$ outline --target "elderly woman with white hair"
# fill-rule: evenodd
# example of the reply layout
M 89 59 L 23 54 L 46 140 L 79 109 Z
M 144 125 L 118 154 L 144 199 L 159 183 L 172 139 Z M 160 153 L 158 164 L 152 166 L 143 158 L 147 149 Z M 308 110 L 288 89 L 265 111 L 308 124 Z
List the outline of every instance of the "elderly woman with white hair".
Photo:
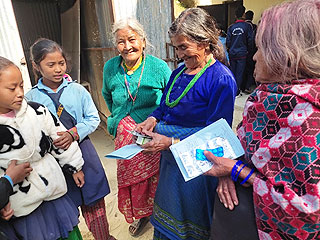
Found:
M 218 158 L 207 152 L 206 156 L 214 162 L 214 167 L 206 174 L 214 176 L 228 176 L 236 182 L 239 203 L 232 212 L 225 208 L 216 200 L 211 238 L 215 240 L 224 239 L 319 239 L 320 235 L 320 103 L 320 0 L 297 0 L 272 7 L 264 12 L 258 27 L 256 39 L 258 50 L 253 58 L 256 62 L 255 73 L 255 78 L 260 84 L 247 100 L 243 114 L 243 119 L 238 128 L 238 136 L 245 150 L 245 156 L 240 160 L 236 161 L 225 158 Z M 233 209 L 233 200 L 237 200 L 233 190 L 229 187 L 229 191 L 218 191 L 219 198 L 228 208 Z M 247 189 L 252 189 L 250 194 L 247 190 L 247 201 L 243 192 L 245 188 L 240 185 L 246 185 Z M 247 217 L 252 213 L 253 222 Z
M 107 121 L 108 132 L 115 137 L 115 148 L 117 149 L 132 143 L 132 135 L 126 130 L 133 130 L 137 123 L 143 122 L 148 116 L 152 112 L 158 107 L 164 89 L 169 79 L 171 72 L 168 66 L 164 61 L 145 53 L 145 49 L 147 44 L 147 38 L 142 26 L 137 20 L 131 18 L 121 20 L 115 23 L 113 27 L 114 42 L 120 55 L 109 60 L 104 67 L 102 93 L 109 109 L 111 113 Z M 159 176 L 159 168 L 160 154 L 145 154 L 141 153 L 129 160 L 117 160 L 117 167 L 118 191 L 118 207 L 128 223 L 132 223 L 129 228 L 129 233 L 134 236 L 138 235 L 142 228 L 148 221 L 153 209 L 153 202 Z

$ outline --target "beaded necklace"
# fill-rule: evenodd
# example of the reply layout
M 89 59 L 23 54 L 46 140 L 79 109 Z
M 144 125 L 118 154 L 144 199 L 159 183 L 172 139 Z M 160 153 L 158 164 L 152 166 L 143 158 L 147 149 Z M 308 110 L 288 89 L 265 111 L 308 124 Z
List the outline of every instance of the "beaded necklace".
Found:
M 196 74 L 187 86 L 179 97 L 175 100 L 171 102 L 169 102 L 169 97 L 172 89 L 175 83 L 178 78 L 186 68 L 185 66 L 175 77 L 170 87 L 166 96 L 166 100 L 165 102 L 168 107 L 172 108 L 176 106 L 180 101 L 188 92 L 209 66 L 212 61 L 212 59 L 210 59 L 206 65 Z
M 126 70 L 124 73 L 124 78 L 127 90 L 129 95 L 132 100 L 132 104 L 134 104 L 135 101 L 137 96 L 141 81 L 141 80 L 143 73 L 145 65 L 145 60 L 146 56 L 145 58 L 144 56 L 143 63 L 140 76 L 139 79 L 136 93 L 134 97 L 132 95 L 130 91 L 128 82 L 126 76 Z

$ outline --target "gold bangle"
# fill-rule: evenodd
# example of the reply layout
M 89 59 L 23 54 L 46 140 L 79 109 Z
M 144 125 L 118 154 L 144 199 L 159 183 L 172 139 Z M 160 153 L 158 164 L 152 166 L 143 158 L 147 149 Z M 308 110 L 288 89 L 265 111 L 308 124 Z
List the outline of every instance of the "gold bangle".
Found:
M 170 145 L 173 145 L 179 142 L 181 141 L 179 140 L 181 139 L 177 138 L 172 137 L 172 144 Z
M 153 116 L 148 117 L 154 119 L 158 124 L 158 120 Z

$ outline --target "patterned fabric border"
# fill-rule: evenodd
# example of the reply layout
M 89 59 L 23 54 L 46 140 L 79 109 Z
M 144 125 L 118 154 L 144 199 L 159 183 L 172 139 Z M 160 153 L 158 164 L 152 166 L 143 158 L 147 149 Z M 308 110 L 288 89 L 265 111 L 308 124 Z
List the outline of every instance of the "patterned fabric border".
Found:
M 181 222 L 176 219 L 171 215 L 163 210 L 156 204 L 154 204 L 154 208 L 153 217 L 162 225 L 167 229 L 172 232 L 173 232 L 177 235 L 182 239 L 185 239 L 190 237 L 191 236 L 195 239 L 203 240 L 204 239 L 208 239 L 210 235 L 210 232 L 194 223 L 187 221 Z

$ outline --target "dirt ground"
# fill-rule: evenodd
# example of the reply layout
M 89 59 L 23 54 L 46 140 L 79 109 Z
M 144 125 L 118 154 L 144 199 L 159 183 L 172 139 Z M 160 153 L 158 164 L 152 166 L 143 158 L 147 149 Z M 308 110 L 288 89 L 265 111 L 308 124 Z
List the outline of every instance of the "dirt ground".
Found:
M 103 129 L 99 128 L 98 130 L 93 133 L 90 137 L 97 151 L 102 162 L 110 185 L 111 191 L 105 198 L 106 205 L 106 209 L 110 232 L 116 239 L 121 240 L 141 239 L 142 240 L 151 240 L 153 235 L 153 229 L 151 224 L 149 223 L 141 234 L 141 235 L 135 238 L 129 235 L 128 230 L 129 224 L 125 220 L 123 216 L 119 211 L 117 205 L 117 189 L 116 166 L 116 159 L 108 159 L 104 157 L 107 153 L 114 151 L 114 144 L 112 139 Z M 88 230 L 83 218 L 80 216 L 80 222 L 79 227 L 82 234 L 84 240 L 94 240 L 93 236 Z
M 153 234 L 153 226 L 149 223 L 138 237 L 131 237 L 128 232 L 129 224 L 125 220 L 123 216 L 119 211 L 117 205 L 117 189 L 116 166 L 116 160 L 112 159 L 108 159 L 103 157 L 114 150 L 114 144 L 112 138 L 102 129 L 100 128 L 90 136 L 93 143 L 96 148 L 105 170 L 109 183 L 111 189 L 111 193 L 105 197 L 106 206 L 106 210 L 108 219 L 110 232 L 116 239 L 121 240 L 152 240 Z M 244 95 L 236 100 L 234 115 L 233 126 L 234 130 L 238 124 L 241 120 L 242 116 L 243 107 L 248 95 Z M 82 234 L 84 240 L 94 240 L 93 236 L 88 230 L 83 218 L 80 216 L 80 222 L 79 227 Z

